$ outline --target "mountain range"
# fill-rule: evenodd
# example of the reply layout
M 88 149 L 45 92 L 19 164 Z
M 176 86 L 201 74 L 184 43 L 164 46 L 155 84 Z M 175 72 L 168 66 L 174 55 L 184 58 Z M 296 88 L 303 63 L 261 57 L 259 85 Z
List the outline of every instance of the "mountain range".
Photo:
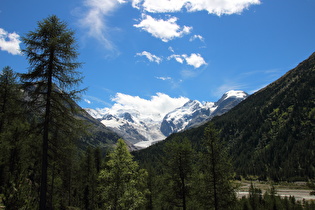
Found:
M 132 109 L 121 109 L 111 113 L 110 109 L 106 112 L 100 110 L 90 109 L 85 109 L 90 115 L 99 121 L 108 128 L 122 137 L 127 142 L 131 143 L 137 148 L 145 148 L 156 142 L 163 140 L 172 133 L 176 133 L 194 127 L 198 126 L 210 120 L 215 116 L 221 115 L 229 110 L 248 97 L 248 94 L 242 91 L 236 91 L 232 90 L 227 92 L 216 102 L 210 102 L 202 103 L 196 100 L 190 100 L 182 106 L 175 109 L 163 116 L 156 113 L 150 113 L 145 116 L 141 115 L 142 110 Z
M 233 168 L 236 174 L 245 178 L 279 181 L 283 180 L 290 181 L 305 181 L 315 178 L 315 108 L 315 52 L 309 58 L 302 62 L 295 68 L 289 71 L 279 79 L 264 88 L 249 96 L 248 98 L 228 112 L 218 117 L 214 117 L 211 121 L 220 133 L 220 141 L 225 147 L 233 165 Z M 202 148 L 201 141 L 207 124 L 181 132 L 170 136 L 164 141 L 142 150 L 134 152 L 135 157 L 140 163 L 144 162 L 149 165 L 158 165 L 156 162 L 163 158 L 163 150 L 165 143 L 178 139 L 188 138 L 192 143 L 194 148 Z

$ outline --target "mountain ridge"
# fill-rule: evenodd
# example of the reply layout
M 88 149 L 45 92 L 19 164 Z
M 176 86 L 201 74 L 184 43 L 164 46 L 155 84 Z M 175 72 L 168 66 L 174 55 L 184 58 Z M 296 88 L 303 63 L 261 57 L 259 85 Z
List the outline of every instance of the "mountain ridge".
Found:
M 145 148 L 158 141 L 164 140 L 166 137 L 175 132 L 179 132 L 184 130 L 204 123 L 209 120 L 214 116 L 224 113 L 246 98 L 247 98 L 248 94 L 242 91 L 228 91 L 216 102 L 210 102 L 202 103 L 196 100 L 190 100 L 182 106 L 176 108 L 164 116 L 156 116 L 156 113 L 149 114 L 145 117 L 141 116 L 141 110 L 131 109 L 120 109 L 114 113 L 109 110 L 106 112 L 102 112 L 92 109 L 84 109 L 91 115 L 120 136 L 126 141 L 133 144 L 139 148 Z
M 277 80 L 264 88 L 251 95 L 245 100 L 228 112 L 221 116 L 215 117 L 211 121 L 220 132 L 220 141 L 224 144 L 231 159 L 236 174 L 245 178 L 265 180 L 269 179 L 275 181 L 305 181 L 315 178 L 315 165 L 314 161 L 315 157 L 315 85 L 315 52 L 310 57 L 285 74 Z M 204 130 L 207 124 L 182 132 L 167 138 L 165 142 L 171 141 L 175 138 L 187 138 L 191 141 L 195 148 L 200 148 Z M 159 155 L 163 152 L 164 141 L 149 148 L 148 148 L 135 153 L 136 159 L 150 164 L 159 159 Z

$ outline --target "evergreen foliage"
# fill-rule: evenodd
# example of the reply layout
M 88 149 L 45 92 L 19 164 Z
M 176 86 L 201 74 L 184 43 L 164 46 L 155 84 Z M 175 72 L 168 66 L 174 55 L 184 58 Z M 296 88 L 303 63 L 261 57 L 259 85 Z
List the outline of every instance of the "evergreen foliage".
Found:
M 100 171 L 99 178 L 100 184 L 99 188 L 104 204 L 104 209 L 136 209 L 144 205 L 147 191 L 146 186 L 147 173 L 144 169 L 139 169 L 138 163 L 132 160 L 132 156 L 129 152 L 125 143 L 122 139 L 119 139 L 116 147 L 114 151 L 109 154 L 109 159 L 106 163 L 104 169 Z
M 270 179 L 276 181 L 286 180 L 289 181 L 306 181 L 309 179 L 314 179 L 315 173 L 315 140 L 315 107 L 315 52 L 310 57 L 276 81 L 263 89 L 252 95 L 224 115 L 216 117 L 210 122 L 220 131 L 219 140 L 225 146 L 232 161 L 232 165 L 238 177 L 248 178 L 252 176 L 256 176 L 261 180 L 265 180 Z M 190 129 L 180 133 L 169 136 L 165 142 L 158 143 L 142 151 L 135 153 L 136 158 L 141 162 L 143 161 L 155 163 L 157 158 L 159 158 L 166 141 L 172 141 L 175 137 L 188 138 L 192 143 L 193 147 L 200 151 L 202 147 L 203 130 L 208 126 L 206 124 L 196 128 Z
M 234 167 L 237 173 L 245 177 L 248 175 L 256 175 L 263 179 L 269 178 L 276 181 L 281 180 L 287 180 L 291 181 L 300 180 L 306 180 L 315 176 L 315 165 L 314 161 L 315 141 L 315 120 L 314 116 L 315 98 L 315 53 L 306 60 L 278 80 L 249 97 L 249 98 L 226 114 L 213 120 L 216 125 L 221 131 L 221 139 L 228 144 L 232 158 Z
M 82 209 L 97 209 L 100 205 L 100 199 L 97 195 L 98 184 L 98 175 L 102 167 L 103 156 L 119 137 L 91 117 L 76 104 L 77 94 L 82 92 L 74 88 L 81 82 L 80 73 L 74 70 L 81 64 L 75 62 L 76 55 L 73 34 L 56 16 L 51 16 L 38 23 L 38 28 L 35 32 L 31 32 L 23 39 L 26 46 L 24 52 L 30 63 L 29 73 L 23 74 L 17 74 L 9 67 L 4 67 L 0 74 L 0 209 L 3 205 L 7 209 L 65 209 L 75 207 Z M 44 140 L 46 152 L 43 150 Z M 39 191 L 45 191 L 39 195 Z M 94 147 L 88 149 L 89 145 Z M 45 167 L 41 167 L 44 163 Z M 43 194 L 46 198 L 42 198 Z
M 250 184 L 248 197 L 237 199 L 232 181 L 235 172 L 244 177 L 257 177 L 261 179 L 284 180 L 292 181 L 309 179 L 309 187 L 314 190 L 315 167 L 314 163 L 315 139 L 314 127 L 315 123 L 315 54 L 278 80 L 250 97 L 225 115 L 215 118 L 213 122 L 181 133 L 173 134 L 166 140 L 141 151 L 133 152 L 138 164 L 130 153 L 126 144 L 122 139 L 117 140 L 117 135 L 111 132 L 104 131 L 104 127 L 89 117 L 75 103 L 81 90 L 76 89 L 83 79 L 76 70 L 81 64 L 76 62 L 77 54 L 73 32 L 55 16 L 51 16 L 38 23 L 38 28 L 23 38 L 26 48 L 24 52 L 30 63 L 29 73 L 17 75 L 10 67 L 4 67 L 0 74 L 0 208 L 13 209 L 150 209 L 309 209 L 315 209 L 315 202 L 298 201 L 293 197 L 280 197 L 273 186 L 265 192 Z M 82 120 L 88 122 L 83 125 Z
M 40 209 L 48 209 L 47 199 L 48 195 L 48 181 L 49 163 L 52 167 L 51 175 L 54 175 L 54 165 L 53 161 L 57 161 L 53 156 L 58 157 L 58 151 L 71 143 L 72 139 L 79 130 L 77 120 L 74 118 L 75 108 L 72 101 L 76 99 L 80 91 L 72 89 L 78 85 L 82 80 L 79 72 L 75 70 L 82 64 L 75 62 L 78 55 L 76 49 L 74 33 L 68 29 L 66 24 L 62 22 L 55 16 L 51 16 L 38 23 L 38 27 L 34 32 L 30 32 L 22 39 L 27 48 L 23 52 L 28 59 L 30 65 L 29 72 L 21 75 L 24 86 L 28 91 L 32 105 L 37 110 L 43 110 L 42 113 L 38 113 L 38 117 L 39 121 L 38 128 L 42 136 L 42 159 L 41 163 L 42 167 L 41 173 L 40 192 Z M 48 156 L 53 157 L 50 164 L 48 160 Z M 52 176 L 51 184 L 54 185 L 54 176 Z
M 251 184 L 249 188 L 249 194 L 247 197 L 245 196 L 242 197 L 237 204 L 234 209 L 245 210 L 300 210 L 304 209 L 307 210 L 311 210 L 315 208 L 315 204 L 314 201 L 306 202 L 305 200 L 301 202 L 302 201 L 297 201 L 294 196 L 286 197 L 288 196 L 282 197 L 280 197 L 273 186 L 268 190 L 264 193 L 263 194 L 261 189 L 257 188 L 252 184 Z
M 33 198 L 35 191 L 33 187 L 34 181 L 31 177 L 34 174 L 29 170 L 31 166 L 28 161 L 33 162 L 32 155 L 27 152 L 32 147 L 31 136 L 29 129 L 30 125 L 27 119 L 26 111 L 22 105 L 22 93 L 20 90 L 20 85 L 17 80 L 17 74 L 9 67 L 5 67 L 0 74 L 0 155 L 0 194 L 3 194 L 2 201 L 8 209 L 18 209 L 24 207 L 28 207 L 32 206 L 35 199 L 29 199 Z M 34 138 L 33 142 L 37 142 Z
M 175 141 L 167 142 L 164 149 L 165 156 L 162 160 L 164 172 L 162 178 L 164 185 L 166 186 L 163 191 L 163 202 L 169 206 L 173 206 L 180 207 L 185 210 L 187 208 L 187 204 L 192 198 L 191 192 L 192 190 L 194 151 L 192 148 L 190 141 L 186 138 L 182 139 L 173 139 Z
M 199 168 L 197 176 L 198 180 L 197 184 L 198 188 L 197 199 L 198 199 L 202 209 L 207 209 L 207 207 L 212 207 L 216 210 L 221 209 L 228 209 L 234 206 L 236 198 L 235 194 L 235 190 L 232 184 L 233 174 L 231 165 L 226 152 L 223 146 L 219 140 L 219 135 L 218 131 L 214 128 L 213 124 L 209 124 L 204 131 L 203 148 L 200 155 L 201 157 L 198 162 Z

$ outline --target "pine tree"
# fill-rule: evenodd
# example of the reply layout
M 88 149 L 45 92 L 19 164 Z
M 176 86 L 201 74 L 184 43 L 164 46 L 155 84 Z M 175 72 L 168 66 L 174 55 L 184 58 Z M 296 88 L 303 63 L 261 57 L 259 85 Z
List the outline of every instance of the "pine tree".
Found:
M 54 148 L 55 141 L 53 132 L 60 131 L 59 138 L 62 134 L 70 136 L 75 133 L 73 126 L 77 124 L 74 118 L 75 107 L 73 101 L 79 98 L 77 96 L 80 91 L 72 89 L 77 86 L 82 80 L 80 73 L 76 70 L 81 64 L 75 61 L 78 55 L 76 48 L 74 36 L 74 32 L 68 29 L 66 24 L 53 15 L 39 22 L 36 30 L 27 34 L 23 39 L 26 49 L 22 51 L 28 59 L 30 65 L 29 72 L 21 75 L 22 81 L 32 100 L 34 108 L 39 111 L 39 118 L 41 122 L 38 126 L 42 133 L 42 162 L 40 189 L 40 209 L 47 209 L 48 173 L 48 159 L 49 149 Z
M 200 187 L 199 190 L 199 194 L 197 191 L 197 196 L 204 208 L 214 208 L 215 210 L 222 209 L 231 208 L 235 199 L 235 195 L 234 188 L 231 183 L 232 177 L 231 165 L 223 146 L 219 141 L 219 132 L 215 129 L 213 124 L 210 124 L 205 128 L 203 142 L 203 149 L 201 152 L 199 175 L 198 180 L 196 185 Z
M 81 170 L 83 176 L 82 179 L 83 183 L 81 183 L 82 191 L 82 198 L 81 200 L 83 201 L 82 208 L 85 209 L 95 209 L 98 204 L 100 198 L 99 197 L 97 193 L 98 178 L 100 167 L 101 167 L 99 161 L 100 156 L 96 155 L 98 149 L 94 149 L 94 150 L 91 148 L 89 146 L 85 152 L 85 155 L 83 163 L 81 165 L 82 169 Z
M 147 177 L 147 173 L 144 169 L 139 169 L 137 162 L 133 161 L 132 156 L 129 152 L 125 143 L 122 139 L 119 139 L 116 147 L 114 151 L 109 154 L 109 159 L 105 165 L 105 169 L 101 170 L 99 175 L 100 187 L 99 189 L 104 203 L 104 209 L 137 209 L 145 204 L 145 197 L 147 192 L 146 181 Z
M 18 83 L 17 82 L 17 74 L 13 72 L 13 71 L 10 66 L 5 66 L 0 74 L 0 133 L 2 133 L 5 129 L 6 131 L 6 126 L 9 124 L 10 118 L 15 117 L 19 114 L 16 106 L 18 105 L 17 102 L 21 100 L 21 94 Z M 20 103 L 19 106 L 20 108 Z
M 188 200 L 191 196 L 190 189 L 193 174 L 193 157 L 194 153 L 190 141 L 186 138 L 182 139 L 176 138 L 170 142 L 166 143 L 164 150 L 165 154 L 164 161 L 165 164 L 164 169 L 165 169 L 164 178 L 165 187 L 164 194 L 164 200 L 172 206 L 182 207 L 184 210 L 188 208 L 187 207 Z
M 5 67 L 0 74 L 0 194 L 3 194 L 3 201 L 7 209 L 16 209 L 28 206 L 27 202 L 30 204 L 34 197 L 32 189 L 33 183 L 29 182 L 28 171 L 30 160 L 30 156 L 28 152 L 30 140 L 28 136 L 29 123 L 27 121 L 26 112 L 22 104 L 22 94 L 17 74 L 9 67 Z

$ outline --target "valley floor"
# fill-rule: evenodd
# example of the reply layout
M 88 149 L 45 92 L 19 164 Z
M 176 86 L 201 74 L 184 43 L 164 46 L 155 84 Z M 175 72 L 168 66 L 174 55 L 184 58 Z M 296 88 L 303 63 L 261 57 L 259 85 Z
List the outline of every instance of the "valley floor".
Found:
M 278 195 L 282 197 L 288 196 L 286 197 L 294 196 L 296 200 L 314 200 L 315 202 L 315 197 L 314 195 L 310 195 L 311 190 L 308 188 L 305 182 L 298 182 L 294 183 L 274 183 L 274 186 Z M 242 198 L 244 196 L 248 196 L 249 192 L 248 193 L 251 183 L 253 183 L 254 187 L 262 190 L 262 196 L 265 192 L 265 191 L 270 189 L 271 187 L 270 183 L 265 182 L 253 181 L 254 182 L 248 181 L 241 181 L 236 184 L 240 185 L 237 195 L 238 198 Z

